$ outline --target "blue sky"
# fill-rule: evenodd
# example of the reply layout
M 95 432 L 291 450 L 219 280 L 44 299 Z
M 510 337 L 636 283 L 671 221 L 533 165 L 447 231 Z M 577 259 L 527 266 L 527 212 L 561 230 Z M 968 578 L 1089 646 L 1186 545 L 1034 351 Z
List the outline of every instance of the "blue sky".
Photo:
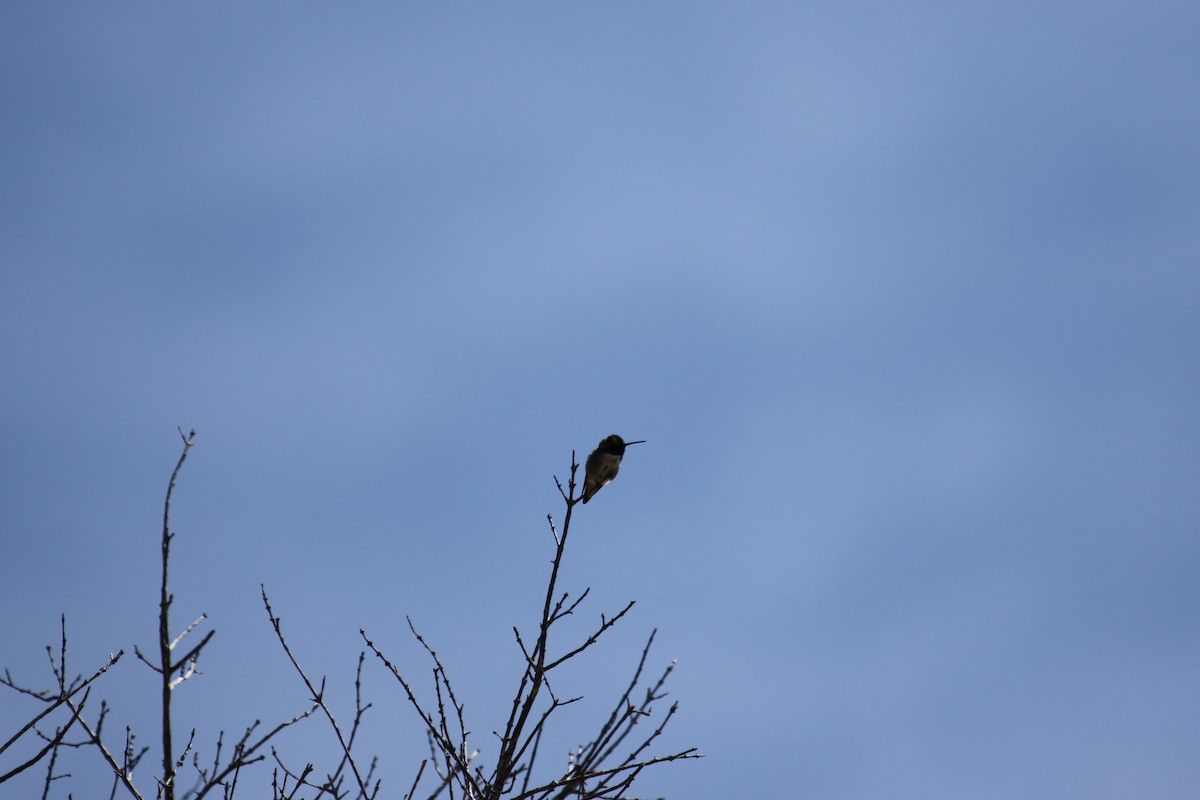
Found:
M 66 613 L 75 671 L 154 640 L 161 499 L 180 446 L 176 425 L 199 431 L 176 496 L 175 617 L 180 626 L 204 610 L 218 634 L 177 706 L 209 755 L 215 733 L 303 708 L 304 692 L 272 639 L 257 594 L 265 582 L 300 659 L 347 694 L 364 626 L 401 666 L 423 677 L 427 666 L 403 622 L 410 614 L 455 677 L 485 760 L 520 667 L 510 627 L 531 628 L 551 553 L 545 513 L 562 514 L 552 478 L 609 432 L 649 440 L 576 520 L 564 581 L 593 590 L 582 626 L 636 598 L 636 609 L 571 678 L 600 707 L 617 694 L 650 629 L 659 628 L 651 665 L 675 659 L 673 745 L 698 745 L 708 758 L 646 776 L 642 791 L 676 797 L 953 798 L 1194 797 L 1200 736 L 1200 357 L 1200 12 L 1193 3 L 659 4 L 288 5 L 66 7 L 16 3 L 0 11 L 0 332 L 0 536 L 0 662 L 30 685 L 49 680 L 43 650 Z M 368 669 L 369 744 L 395 797 L 405 791 L 425 746 L 417 722 L 382 669 Z M 105 679 L 116 731 L 128 721 L 154 742 L 152 677 L 129 656 Z M 334 746 L 316 722 L 280 744 L 303 761 Z M 589 706 L 559 732 L 564 755 L 599 712 Z M 99 767 L 79 755 L 72 792 L 86 798 Z M 0 693 L 4 735 L 29 707 Z

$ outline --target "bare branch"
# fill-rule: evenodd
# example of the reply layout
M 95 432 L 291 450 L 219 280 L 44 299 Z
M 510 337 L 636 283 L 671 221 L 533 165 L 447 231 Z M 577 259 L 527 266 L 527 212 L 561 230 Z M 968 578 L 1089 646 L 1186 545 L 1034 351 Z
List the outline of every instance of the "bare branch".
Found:
M 423 759 L 409 791 L 404 796 L 404 800 L 411 800 L 415 794 L 416 790 L 428 761 L 427 759 Z
M 117 779 L 136 800 L 143 800 L 142 796 L 130 780 L 131 768 L 121 766 L 104 745 L 100 737 L 99 729 L 94 730 L 89 726 L 84 718 L 80 715 L 79 722 L 88 736 L 90 743 L 95 745 L 114 773 Z M 132 739 L 127 730 L 127 741 L 125 753 L 125 760 L 127 766 L 130 762 L 129 756 Z M 66 701 L 73 712 L 79 713 L 71 700 Z
M 162 669 L 158 666 L 154 664 L 141 652 L 136 644 L 134 650 L 136 657 L 140 660 L 152 670 L 160 674 L 162 673 Z
M 165 798 L 170 791 L 172 795 L 176 776 L 186 761 L 186 758 L 192 747 L 195 735 L 195 729 L 192 729 L 188 742 L 177 761 L 173 763 L 164 779 L 158 781 L 159 787 L 157 798 Z
M 351 768 L 363 797 L 370 798 L 375 795 L 368 790 L 366 781 L 361 774 L 353 757 L 348 743 L 331 711 L 324 700 L 323 689 L 319 692 L 305 673 L 290 649 L 282 633 L 281 626 L 281 619 L 274 614 L 265 589 L 265 585 L 260 585 L 261 594 L 270 622 L 283 649 L 307 688 L 315 705 L 322 710 L 334 731 L 347 761 Z
M 549 663 L 545 667 L 546 671 L 553 669 L 565 661 L 577 655 L 595 643 L 599 637 L 632 609 L 636 601 L 631 601 L 614 617 L 606 620 L 602 617 L 601 626 L 582 644 Z
M 703 758 L 703 755 L 696 752 L 697 748 L 693 747 L 670 755 L 654 757 L 641 762 L 565 776 L 531 790 L 526 791 L 512 797 L 508 800 L 522 800 L 526 798 L 545 793 L 556 788 L 576 785 L 595 778 L 627 772 L 631 770 L 640 770 L 655 764 L 687 759 Z M 596 797 L 596 794 L 583 794 L 582 797 Z
M 196 665 L 201 649 L 211 640 L 216 630 L 210 630 L 201 641 L 178 661 L 173 664 L 167 665 L 167 673 L 170 674 L 183 669 L 181 674 L 169 682 L 172 689 L 189 678 L 197 672 Z M 174 641 L 178 642 L 182 635 Z
M 31 729 L 40 721 L 69 700 L 77 693 L 85 688 L 102 675 L 125 654 L 122 650 L 110 657 L 109 661 L 89 677 L 78 684 L 64 694 L 57 697 L 53 697 L 17 686 L 7 671 L 4 679 L 0 679 L 0 683 L 24 694 L 35 697 L 50 703 L 46 708 L 27 723 L 7 740 L 0 748 L 0 754 Z
M 170 509 L 172 497 L 180 471 L 194 442 L 195 433 L 194 429 L 186 436 L 180 427 L 179 432 L 183 441 L 183 449 L 170 478 L 164 503 L 161 550 L 161 580 L 159 624 L 159 662 L 157 666 L 161 679 L 161 702 L 162 778 L 160 784 L 160 794 L 164 800 L 175 800 L 173 781 L 169 780 L 173 774 L 171 702 L 172 692 L 176 685 L 172 677 L 175 670 L 171 661 L 171 654 L 174 644 L 170 635 L 169 612 L 174 597 L 168 592 L 170 543 L 173 536 L 170 530 Z
M 566 507 L 561 537 L 556 537 L 557 544 L 550 577 L 544 602 L 538 640 L 532 654 L 532 662 L 524 671 L 514 702 L 513 713 L 509 719 L 502 742 L 502 748 L 490 783 L 492 798 L 498 798 L 512 779 L 517 763 L 515 759 L 520 742 L 525 739 L 524 730 L 544 681 L 549 631 L 554 620 L 551 609 L 556 592 L 557 580 L 567 540 L 574 507 L 577 502 L 574 498 L 575 478 L 579 466 L 573 450 L 569 483 L 570 493 L 565 499 Z
M 180 641 L 197 626 L 207 618 L 207 613 L 202 613 L 197 619 L 190 624 L 177 636 L 170 642 L 169 647 L 173 651 Z M 192 651 L 198 653 L 199 646 Z M 181 661 L 186 660 L 189 656 L 185 656 Z
M 410 702 L 425 724 L 430 735 L 436 742 L 439 750 L 452 764 L 451 774 L 462 782 L 464 791 L 470 792 L 472 797 L 483 797 L 482 790 L 476 779 L 470 772 L 469 763 L 470 757 L 466 754 L 460 754 L 458 748 L 447 738 L 442 735 L 439 725 L 418 701 L 411 686 L 398 669 L 376 646 L 367 636 L 364 630 L 360 629 L 360 634 L 369 648 L 388 669 L 403 687 Z
M 226 779 L 233 775 L 235 781 L 240 768 L 265 759 L 265 754 L 255 754 L 280 732 L 306 718 L 316 711 L 317 705 L 315 704 L 307 710 L 277 725 L 253 743 L 248 742 L 260 723 L 257 721 L 247 728 L 243 736 L 234 747 L 234 753 L 226 767 L 218 772 L 220 746 L 220 739 L 218 740 L 217 753 L 214 763 L 212 776 L 196 794 L 192 800 L 202 800 L 212 788 L 223 785 Z
M 90 688 L 84 695 L 80 703 L 79 708 L 75 710 L 65 726 L 57 730 L 55 735 L 44 748 L 27 761 L 7 773 L 0 775 L 0 783 L 3 783 L 37 763 L 49 752 L 60 744 L 68 731 L 76 722 L 90 692 Z

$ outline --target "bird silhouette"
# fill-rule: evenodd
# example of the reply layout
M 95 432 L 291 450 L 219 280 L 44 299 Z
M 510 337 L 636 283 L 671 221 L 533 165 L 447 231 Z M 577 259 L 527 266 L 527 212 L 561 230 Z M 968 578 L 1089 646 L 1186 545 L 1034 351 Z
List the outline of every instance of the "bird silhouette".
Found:
M 613 480 L 618 473 L 625 450 L 627 446 L 647 441 L 642 439 L 625 443 L 619 435 L 614 434 L 603 438 L 597 447 L 588 457 L 586 463 L 584 487 L 582 501 L 585 504 L 604 486 Z

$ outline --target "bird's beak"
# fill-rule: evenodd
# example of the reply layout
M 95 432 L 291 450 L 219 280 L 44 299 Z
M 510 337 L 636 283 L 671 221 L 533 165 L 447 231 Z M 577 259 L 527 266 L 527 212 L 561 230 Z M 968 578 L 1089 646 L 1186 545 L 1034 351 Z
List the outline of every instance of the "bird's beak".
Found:
M 626 446 L 634 444 L 643 443 L 644 443 L 648 440 L 637 440 L 635 441 L 625 442 Z

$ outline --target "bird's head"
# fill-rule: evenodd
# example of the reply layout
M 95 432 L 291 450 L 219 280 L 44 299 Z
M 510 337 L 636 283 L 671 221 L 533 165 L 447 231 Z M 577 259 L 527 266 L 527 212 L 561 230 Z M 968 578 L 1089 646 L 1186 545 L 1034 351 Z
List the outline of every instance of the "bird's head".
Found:
M 622 457 L 626 447 L 631 445 L 645 442 L 647 440 L 638 440 L 626 442 L 618 435 L 614 434 L 604 438 L 600 443 L 598 449 L 601 452 L 614 454 Z

